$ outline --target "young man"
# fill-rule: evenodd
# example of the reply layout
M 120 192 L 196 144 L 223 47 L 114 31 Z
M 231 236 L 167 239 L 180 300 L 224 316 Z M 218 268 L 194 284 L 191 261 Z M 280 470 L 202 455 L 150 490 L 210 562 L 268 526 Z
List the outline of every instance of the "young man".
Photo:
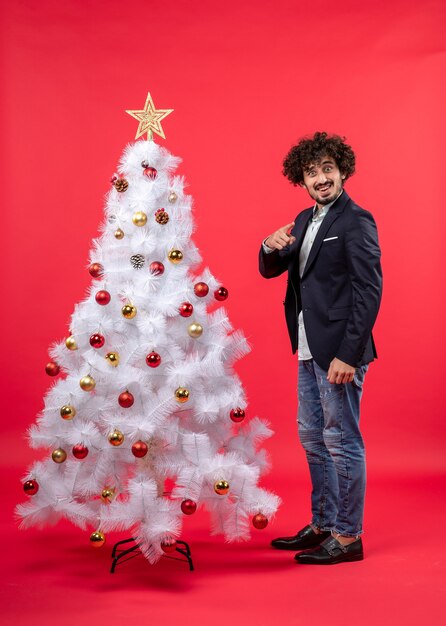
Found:
M 294 558 L 300 563 L 315 564 L 330 564 L 364 559 L 361 539 L 366 478 L 364 446 L 359 427 L 359 410 L 365 374 L 369 364 L 376 356 L 372 333 L 381 298 L 382 277 L 376 224 L 371 214 L 355 204 L 344 189 L 344 182 L 355 172 L 355 154 L 340 136 L 317 131 L 312 138 L 302 140 L 290 150 L 284 161 L 283 174 L 294 184 L 305 188 L 315 202 L 314 206 L 299 213 L 295 221 L 280 228 L 264 240 L 260 251 L 259 266 L 262 277 L 273 278 L 288 270 L 288 284 L 285 301 L 285 314 L 293 352 L 298 352 L 299 366 L 298 399 L 298 424 L 299 438 L 306 453 L 312 484 L 311 504 L 312 522 L 294 536 L 274 539 L 271 546 L 280 549 L 300 551 Z

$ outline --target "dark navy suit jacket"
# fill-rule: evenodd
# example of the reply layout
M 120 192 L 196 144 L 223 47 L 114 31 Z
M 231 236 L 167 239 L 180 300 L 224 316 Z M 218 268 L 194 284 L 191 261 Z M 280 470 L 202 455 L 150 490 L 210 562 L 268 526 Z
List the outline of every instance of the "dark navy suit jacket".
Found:
M 261 247 L 259 258 L 260 273 L 266 278 L 273 278 L 288 270 L 288 284 L 284 303 L 286 319 L 293 352 L 297 351 L 298 339 L 298 316 L 302 309 L 309 348 L 316 363 L 326 371 L 335 357 L 355 367 L 368 363 L 377 356 L 372 334 L 372 330 L 380 305 L 382 286 L 382 277 L 377 229 L 372 215 L 354 203 L 344 190 L 329 210 L 322 222 L 313 244 L 301 279 L 299 272 L 299 252 L 313 211 L 312 207 L 301 212 L 296 218 L 292 233 L 296 241 L 282 250 L 266 254 Z

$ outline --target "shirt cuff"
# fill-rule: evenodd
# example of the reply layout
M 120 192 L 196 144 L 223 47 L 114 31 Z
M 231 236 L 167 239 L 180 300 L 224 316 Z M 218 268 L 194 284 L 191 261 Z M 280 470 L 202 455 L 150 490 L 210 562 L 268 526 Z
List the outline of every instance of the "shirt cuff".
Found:
M 269 254 L 275 251 L 274 250 L 274 249 L 267 246 L 265 242 L 267 238 L 262 242 L 262 247 L 263 251 L 265 254 Z

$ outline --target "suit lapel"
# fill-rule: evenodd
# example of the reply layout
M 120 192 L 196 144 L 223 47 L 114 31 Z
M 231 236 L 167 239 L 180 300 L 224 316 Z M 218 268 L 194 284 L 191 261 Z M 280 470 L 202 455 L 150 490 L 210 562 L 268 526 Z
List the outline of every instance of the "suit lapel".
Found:
M 290 271 L 293 272 L 295 266 L 299 264 L 299 255 L 300 251 L 304 238 L 307 228 L 312 216 L 313 208 L 310 208 L 301 213 L 301 220 L 302 224 L 296 224 L 297 230 L 296 235 L 296 241 L 292 244 L 291 249 L 293 253 L 292 256 L 293 261 L 291 266 Z
M 302 278 L 307 272 L 316 258 L 325 236 L 329 229 L 344 209 L 349 199 L 345 189 L 339 198 L 329 210 L 327 214 L 324 218 L 315 238 L 314 242 L 311 248 L 303 273 Z

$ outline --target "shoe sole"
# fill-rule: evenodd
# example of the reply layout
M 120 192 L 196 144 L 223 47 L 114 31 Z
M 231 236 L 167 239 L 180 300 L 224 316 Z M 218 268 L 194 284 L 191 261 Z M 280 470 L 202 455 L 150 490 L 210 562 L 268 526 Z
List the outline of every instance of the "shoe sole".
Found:
M 307 549 L 309 549 L 317 547 L 321 544 L 319 542 L 318 544 L 310 545 L 306 545 L 308 546 L 298 548 L 289 546 L 275 546 L 271 544 L 270 543 L 271 547 L 277 550 L 293 551 L 295 552 Z
M 347 562 L 351 562 L 360 561 L 364 560 L 364 554 L 354 555 L 350 557 L 328 562 L 320 561 L 307 561 L 299 559 L 295 559 L 297 563 L 303 564 L 318 565 L 332 565 Z

